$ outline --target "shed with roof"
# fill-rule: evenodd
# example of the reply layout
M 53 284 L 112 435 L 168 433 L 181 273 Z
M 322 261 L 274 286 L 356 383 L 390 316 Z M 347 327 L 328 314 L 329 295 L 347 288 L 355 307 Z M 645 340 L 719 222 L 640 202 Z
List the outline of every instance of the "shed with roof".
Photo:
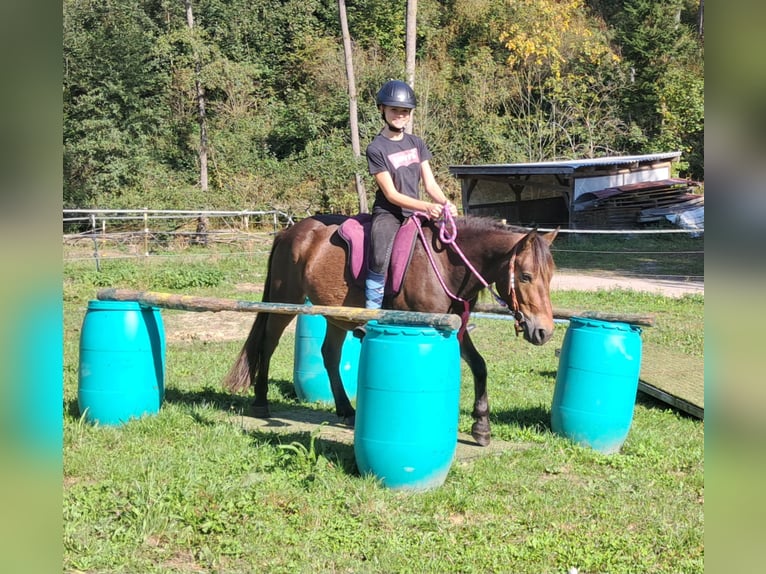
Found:
M 680 158 L 681 152 L 662 153 L 510 164 L 457 165 L 449 167 L 449 172 L 460 180 L 462 208 L 465 214 L 495 217 L 511 223 L 528 226 L 581 228 L 626 228 L 641 223 L 641 212 L 648 209 L 661 210 L 666 207 L 692 200 L 696 183 L 671 177 L 671 165 Z

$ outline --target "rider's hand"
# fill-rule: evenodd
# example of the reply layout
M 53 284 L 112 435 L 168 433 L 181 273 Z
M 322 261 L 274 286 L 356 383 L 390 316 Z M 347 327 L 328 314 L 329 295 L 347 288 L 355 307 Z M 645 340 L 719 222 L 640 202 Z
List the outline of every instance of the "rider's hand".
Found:
M 443 206 L 439 204 L 435 203 L 429 203 L 427 212 L 429 219 L 435 220 L 439 218 L 442 214 Z

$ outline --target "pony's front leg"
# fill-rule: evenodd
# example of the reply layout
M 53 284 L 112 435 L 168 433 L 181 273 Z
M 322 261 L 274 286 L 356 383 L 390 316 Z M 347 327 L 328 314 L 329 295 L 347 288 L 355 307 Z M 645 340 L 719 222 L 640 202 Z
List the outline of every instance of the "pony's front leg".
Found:
M 473 414 L 474 422 L 471 429 L 472 436 L 480 446 L 487 446 L 490 442 L 490 433 L 489 412 L 487 392 L 487 373 L 486 362 L 476 349 L 468 332 L 465 332 L 460 346 L 462 359 L 466 361 L 473 375 L 475 395 Z
M 355 411 L 351 404 L 342 382 L 340 371 L 340 365 L 342 349 L 346 336 L 347 331 L 329 322 L 328 321 L 326 334 L 322 347 L 322 353 L 325 368 L 327 371 L 336 407 L 336 414 L 343 419 L 346 424 L 353 426 L 355 421 Z

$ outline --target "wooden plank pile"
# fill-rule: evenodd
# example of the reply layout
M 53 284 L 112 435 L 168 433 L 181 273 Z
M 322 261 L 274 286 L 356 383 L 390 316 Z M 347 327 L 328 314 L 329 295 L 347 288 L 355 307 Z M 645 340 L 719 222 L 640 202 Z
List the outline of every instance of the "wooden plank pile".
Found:
M 572 223 L 577 228 L 623 229 L 637 227 L 642 223 L 661 221 L 666 214 L 675 213 L 704 205 L 704 196 L 694 193 L 699 183 L 681 179 L 667 179 L 658 181 L 636 183 L 585 193 L 575 201 L 572 214 Z

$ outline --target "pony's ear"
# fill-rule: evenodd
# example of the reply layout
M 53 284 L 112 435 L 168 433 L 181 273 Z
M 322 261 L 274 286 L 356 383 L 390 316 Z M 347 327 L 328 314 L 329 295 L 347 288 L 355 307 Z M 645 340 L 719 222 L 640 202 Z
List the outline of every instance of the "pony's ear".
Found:
M 534 238 L 539 234 L 537 227 L 535 227 L 520 239 L 517 249 L 521 251 L 530 247 L 533 243 Z
M 541 236 L 549 245 L 550 246 L 557 235 L 560 229 L 560 226 L 557 226 L 554 230 L 547 233 L 541 235 Z

